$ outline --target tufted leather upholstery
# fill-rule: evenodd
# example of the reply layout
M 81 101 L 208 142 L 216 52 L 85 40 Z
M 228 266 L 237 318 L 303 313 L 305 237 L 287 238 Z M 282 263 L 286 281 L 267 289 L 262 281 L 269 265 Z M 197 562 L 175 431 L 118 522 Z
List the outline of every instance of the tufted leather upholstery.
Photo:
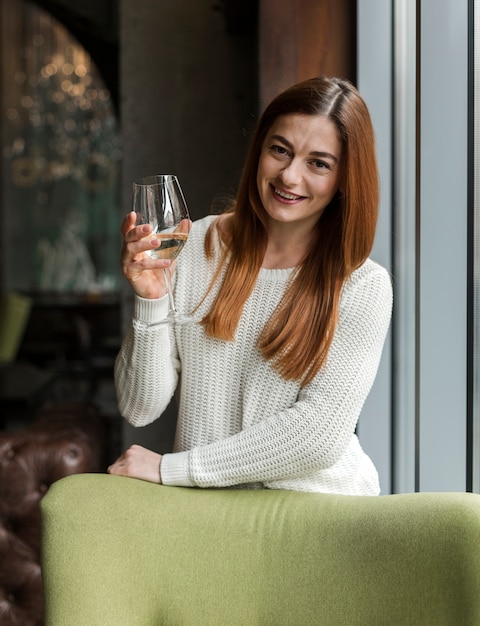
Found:
M 105 426 L 103 420 L 94 407 L 73 405 L 44 409 L 28 427 L 21 430 L 0 433 L 0 625 L 5 626 L 40 626 L 43 622 L 43 605 L 40 556 L 41 520 L 39 502 L 53 482 L 68 475 L 86 472 L 97 472 L 105 469 Z

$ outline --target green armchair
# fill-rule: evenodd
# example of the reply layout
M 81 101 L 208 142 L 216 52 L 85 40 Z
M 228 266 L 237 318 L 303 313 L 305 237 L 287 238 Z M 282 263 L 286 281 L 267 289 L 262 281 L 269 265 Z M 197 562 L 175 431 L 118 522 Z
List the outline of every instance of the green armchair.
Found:
M 207 490 L 167 487 L 115 476 L 86 474 L 64 478 L 53 484 L 41 502 L 43 524 L 42 561 L 47 626 L 355 626 L 455 626 L 480 624 L 480 496 L 473 494 L 414 494 L 373 497 L 360 497 L 263 490 Z

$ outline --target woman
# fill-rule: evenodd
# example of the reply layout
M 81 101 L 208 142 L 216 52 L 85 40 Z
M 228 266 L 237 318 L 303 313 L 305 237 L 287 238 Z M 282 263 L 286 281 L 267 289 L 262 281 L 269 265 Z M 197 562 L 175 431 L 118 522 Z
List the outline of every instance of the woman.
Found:
M 120 411 L 130 423 L 138 427 L 158 419 L 177 389 L 179 401 L 174 453 L 162 455 L 133 445 L 109 469 L 110 473 L 178 486 L 215 487 L 240 486 L 366 495 L 379 494 L 378 474 L 354 433 L 361 408 L 375 377 L 391 315 L 392 295 L 390 278 L 385 270 L 368 258 L 373 244 L 378 208 L 378 178 L 373 129 L 366 105 L 352 84 L 342 79 L 313 78 L 292 87 L 273 100 L 259 120 L 233 207 L 221 216 L 209 216 L 195 222 L 175 272 L 175 300 L 179 311 L 195 311 L 200 323 L 170 329 L 154 324 L 168 313 L 162 271 L 170 262 L 152 259 L 144 252 L 156 244 L 146 239 L 150 226 L 135 227 L 135 213 L 128 214 L 123 223 L 122 268 L 135 293 L 134 318 L 116 361 L 116 383 Z

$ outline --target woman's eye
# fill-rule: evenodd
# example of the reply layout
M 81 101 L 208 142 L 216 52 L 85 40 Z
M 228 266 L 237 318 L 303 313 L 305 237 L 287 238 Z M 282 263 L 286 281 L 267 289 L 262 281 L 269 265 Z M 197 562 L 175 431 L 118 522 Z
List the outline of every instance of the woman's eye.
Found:
M 275 154 L 281 156 L 289 156 L 289 152 L 288 151 L 285 147 L 278 145 L 272 145 L 271 147 L 270 145 L 270 150 Z
M 330 169 L 328 163 L 324 162 L 326 161 L 319 160 L 315 160 L 311 162 L 315 169 Z

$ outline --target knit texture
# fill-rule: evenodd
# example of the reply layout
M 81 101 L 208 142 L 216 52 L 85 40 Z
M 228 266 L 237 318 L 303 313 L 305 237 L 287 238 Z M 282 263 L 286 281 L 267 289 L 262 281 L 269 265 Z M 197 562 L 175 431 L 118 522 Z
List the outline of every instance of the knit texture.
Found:
M 178 419 L 173 453 L 164 455 L 162 462 L 162 482 L 168 485 L 218 487 L 238 485 L 356 495 L 375 495 L 379 493 L 378 475 L 372 462 L 362 449 L 354 432 L 361 409 L 375 378 L 391 316 L 392 300 L 391 280 L 386 270 L 369 259 L 347 280 L 342 291 L 339 319 L 326 364 L 309 385 L 302 389 L 297 382 L 284 380 L 262 356 L 257 346 L 257 340 L 265 324 L 281 300 L 292 270 L 261 270 L 254 289 L 244 308 L 234 340 L 229 342 L 207 337 L 201 325 L 148 326 L 168 314 L 167 299 L 149 300 L 136 297 L 132 324 L 125 337 L 115 365 L 116 388 L 120 412 L 134 426 L 146 425 L 159 417 L 169 403 L 174 393 L 178 391 Z M 206 260 L 204 252 L 204 235 L 214 217 L 210 216 L 195 222 L 175 273 L 175 301 L 179 312 L 191 312 L 203 298 L 218 259 Z M 214 288 L 197 312 L 201 317 L 209 308 L 217 292 Z

